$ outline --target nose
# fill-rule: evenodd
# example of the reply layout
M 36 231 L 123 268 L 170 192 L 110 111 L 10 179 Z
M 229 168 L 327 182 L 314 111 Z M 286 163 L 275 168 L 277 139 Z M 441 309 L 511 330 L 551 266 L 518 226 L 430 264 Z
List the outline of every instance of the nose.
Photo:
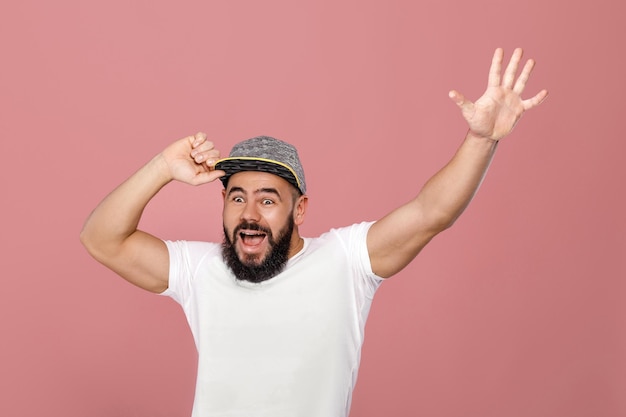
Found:
M 256 205 L 254 201 L 247 201 L 242 211 L 241 215 L 241 219 L 252 222 L 260 222 L 260 217 L 259 212 Z

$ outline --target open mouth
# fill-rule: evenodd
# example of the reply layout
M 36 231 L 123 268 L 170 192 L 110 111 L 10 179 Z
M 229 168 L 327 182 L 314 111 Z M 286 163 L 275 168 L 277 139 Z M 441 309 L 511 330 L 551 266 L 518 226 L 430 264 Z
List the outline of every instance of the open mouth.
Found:
M 243 230 L 239 232 L 239 236 L 243 244 L 247 246 L 255 246 L 261 244 L 267 235 L 267 234 L 261 231 L 249 230 Z

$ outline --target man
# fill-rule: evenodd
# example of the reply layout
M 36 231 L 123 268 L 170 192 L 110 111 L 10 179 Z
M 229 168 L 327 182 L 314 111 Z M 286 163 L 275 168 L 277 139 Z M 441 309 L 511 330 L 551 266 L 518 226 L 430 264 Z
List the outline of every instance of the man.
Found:
M 469 126 L 467 136 L 452 160 L 428 181 L 414 199 L 373 223 L 362 223 L 330 231 L 315 239 L 301 237 L 298 228 L 304 221 L 308 202 L 304 173 L 296 150 L 290 144 L 267 137 L 258 137 L 237 144 L 226 159 L 220 159 L 220 153 L 202 132 L 174 142 L 106 197 L 91 214 L 82 231 L 81 240 L 92 256 L 132 283 L 147 290 L 168 295 L 180 303 L 188 319 L 199 354 L 193 416 L 313 416 L 324 417 L 347 416 L 356 379 L 365 324 L 372 298 L 381 282 L 404 268 L 435 235 L 452 225 L 471 200 L 487 170 L 499 140 L 508 134 L 525 111 L 538 105 L 548 93 L 544 90 L 528 100 L 520 98 L 535 63 L 529 59 L 516 79 L 522 51 L 517 48 L 503 73 L 503 51 L 497 48 L 493 56 L 486 92 L 474 104 L 452 90 L 449 97 L 459 106 Z M 194 185 L 209 183 L 219 178 L 223 182 L 224 243 L 164 241 L 136 228 L 147 202 L 164 186 L 174 180 Z

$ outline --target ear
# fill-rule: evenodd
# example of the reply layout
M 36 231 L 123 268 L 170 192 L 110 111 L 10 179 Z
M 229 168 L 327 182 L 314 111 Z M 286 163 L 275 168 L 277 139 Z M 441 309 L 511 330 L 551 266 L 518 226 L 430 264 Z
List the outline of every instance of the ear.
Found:
M 306 211 L 308 204 L 308 197 L 305 195 L 303 195 L 298 197 L 295 203 L 294 212 L 293 210 L 294 220 L 295 224 L 299 226 L 304 222 Z

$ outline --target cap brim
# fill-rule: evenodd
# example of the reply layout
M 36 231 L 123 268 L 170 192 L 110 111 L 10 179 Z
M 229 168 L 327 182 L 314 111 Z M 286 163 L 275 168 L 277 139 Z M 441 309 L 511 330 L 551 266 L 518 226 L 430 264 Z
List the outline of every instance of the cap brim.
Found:
M 215 169 L 224 171 L 226 174 L 220 178 L 225 188 L 231 176 L 239 172 L 250 171 L 267 172 L 278 176 L 286 180 L 302 193 L 298 179 L 294 172 L 287 166 L 279 162 L 267 159 L 246 157 L 230 157 L 219 160 L 215 165 Z

